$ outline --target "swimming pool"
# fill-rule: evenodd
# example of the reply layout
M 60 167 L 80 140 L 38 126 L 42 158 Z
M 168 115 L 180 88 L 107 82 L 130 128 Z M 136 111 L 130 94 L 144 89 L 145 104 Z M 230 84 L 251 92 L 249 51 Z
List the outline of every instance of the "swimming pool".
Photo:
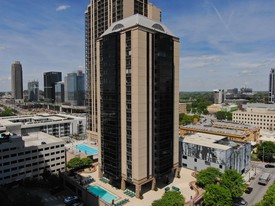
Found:
M 86 145 L 82 144 L 74 146 L 75 149 L 79 150 L 83 153 L 90 155 L 96 155 L 98 154 L 98 150 L 90 147 Z
M 89 186 L 88 191 L 91 193 L 97 196 L 98 196 L 105 201 L 109 203 L 113 202 L 112 201 L 112 200 L 116 201 L 114 200 L 118 199 L 118 197 L 111 193 L 110 193 L 102 188 L 96 185 L 95 185 L 90 187 Z

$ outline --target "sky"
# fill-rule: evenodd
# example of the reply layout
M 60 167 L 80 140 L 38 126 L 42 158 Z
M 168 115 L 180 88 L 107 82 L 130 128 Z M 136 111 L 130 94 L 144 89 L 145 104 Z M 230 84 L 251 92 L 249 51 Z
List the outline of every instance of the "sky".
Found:
M 180 40 L 180 91 L 211 91 L 215 89 L 225 89 L 247 87 L 251 88 L 255 91 L 268 91 L 268 77 L 271 68 L 275 68 L 275 0 L 269 0 L 159 0 L 152 0 L 150 1 L 162 10 L 162 21 Z M 40 89 L 43 89 L 43 73 L 49 71 L 62 71 L 63 77 L 68 73 L 81 69 L 85 70 L 85 37 L 84 13 L 90 0 L 0 0 L 0 91 L 10 91 L 11 87 L 10 78 L 10 66 L 15 61 L 20 61 L 23 67 L 23 87 L 27 89 L 27 81 L 38 80 L 40 84 Z

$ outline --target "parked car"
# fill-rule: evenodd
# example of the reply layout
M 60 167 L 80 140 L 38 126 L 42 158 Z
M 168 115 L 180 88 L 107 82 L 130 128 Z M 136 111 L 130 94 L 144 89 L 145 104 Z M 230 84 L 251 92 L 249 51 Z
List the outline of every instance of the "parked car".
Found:
M 241 197 L 236 199 L 233 201 L 233 206 L 248 206 L 248 202 L 242 198 Z
M 265 165 L 265 168 L 275 168 L 275 163 L 269 163 Z
M 77 202 L 79 200 L 78 196 L 69 196 L 64 199 L 64 204 L 69 205 L 70 205 Z
M 247 187 L 245 191 L 245 193 L 250 194 L 252 192 L 253 188 L 251 187 Z

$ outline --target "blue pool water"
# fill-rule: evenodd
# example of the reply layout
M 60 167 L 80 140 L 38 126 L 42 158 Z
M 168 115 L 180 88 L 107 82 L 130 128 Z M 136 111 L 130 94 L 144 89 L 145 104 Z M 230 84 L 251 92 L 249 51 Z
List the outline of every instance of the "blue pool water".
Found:
M 92 186 L 88 188 L 88 191 L 97 196 L 98 196 L 105 201 L 109 203 L 111 203 L 113 199 L 115 201 L 118 197 L 112 194 L 98 186 L 94 185 L 96 186 Z
M 75 149 L 79 150 L 83 153 L 90 155 L 96 155 L 98 154 L 98 150 L 90 147 L 86 145 L 82 144 L 74 146 Z

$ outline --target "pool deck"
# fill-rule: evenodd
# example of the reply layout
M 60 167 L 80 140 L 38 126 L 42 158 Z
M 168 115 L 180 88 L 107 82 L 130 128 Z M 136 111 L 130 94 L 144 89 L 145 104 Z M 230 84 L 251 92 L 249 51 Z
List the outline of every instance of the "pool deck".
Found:
M 130 201 L 124 205 L 131 206 L 151 206 L 152 202 L 155 200 L 160 199 L 165 192 L 165 187 L 160 189 L 159 187 L 157 191 L 153 191 L 151 190 L 143 194 L 143 198 L 142 200 L 135 197 L 132 198 L 127 195 L 123 191 L 112 186 L 99 180 L 98 175 L 98 171 L 96 171 L 92 173 L 80 173 L 80 175 L 85 176 L 92 176 L 96 181 L 90 184 L 91 185 L 98 185 L 109 192 L 114 194 L 114 195 L 118 196 L 118 199 L 114 202 L 116 203 L 124 199 L 129 199 Z M 181 177 L 179 178 L 174 178 L 173 180 L 170 184 L 166 185 L 172 189 L 172 185 L 173 186 L 179 187 L 182 194 L 185 198 L 185 202 L 187 202 L 190 200 L 191 196 L 194 197 L 196 193 L 195 191 L 190 189 L 189 183 L 195 180 L 195 178 L 191 175 L 194 171 L 189 169 L 183 168 L 181 168 L 181 172 L 180 173 Z
M 73 147 L 75 147 L 75 146 L 83 144 L 90 147 L 98 150 L 98 146 L 94 144 L 91 143 L 93 142 L 85 141 L 76 141 L 78 142 L 73 142 L 65 145 L 67 152 L 67 161 L 68 161 L 73 158 L 76 157 L 84 158 L 88 156 L 90 155 L 88 155 L 83 152 L 79 152 L 79 150 Z M 98 156 L 99 155 L 93 155 L 95 160 Z

